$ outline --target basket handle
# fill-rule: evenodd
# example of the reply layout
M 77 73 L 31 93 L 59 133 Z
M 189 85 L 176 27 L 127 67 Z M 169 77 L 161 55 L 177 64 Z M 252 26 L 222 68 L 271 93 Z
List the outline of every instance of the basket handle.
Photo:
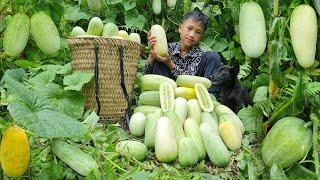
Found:
M 94 70 L 94 74 L 95 90 L 95 97 L 97 105 L 97 114 L 99 117 L 101 106 L 99 91 L 100 87 L 99 89 L 99 56 L 98 58 L 99 50 L 99 45 L 95 45 L 94 48 L 95 57 Z
M 119 67 L 121 79 L 121 85 L 123 92 L 125 98 L 127 102 L 126 115 L 126 121 L 127 127 L 129 124 L 129 120 L 131 115 L 131 111 L 130 110 L 131 104 L 127 90 L 125 83 L 124 65 L 124 49 L 121 45 L 119 48 L 119 57 L 120 65 Z

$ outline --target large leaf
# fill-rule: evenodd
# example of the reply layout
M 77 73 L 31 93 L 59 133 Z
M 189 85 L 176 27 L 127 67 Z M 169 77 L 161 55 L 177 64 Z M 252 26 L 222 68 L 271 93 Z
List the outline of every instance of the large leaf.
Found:
M 99 121 L 99 117 L 94 110 L 93 112 L 91 112 L 89 116 L 84 119 L 83 123 L 85 124 L 89 124 L 90 127 L 94 127 L 98 122 Z
M 268 87 L 266 86 L 262 86 L 258 88 L 257 89 L 254 96 L 253 101 L 254 102 L 264 101 L 267 100 Z
M 51 83 L 44 86 L 38 86 L 36 90 L 36 94 L 43 98 L 54 107 L 58 109 L 59 111 L 68 115 L 76 119 L 78 119 L 82 117 L 84 108 L 85 101 L 85 97 L 84 96 L 81 92 L 75 91 L 66 91 L 60 86 L 56 84 L 52 83 Z
M 199 8 L 197 9 L 202 10 L 203 10 L 205 3 L 206 2 L 194 2 L 193 4 L 192 2 L 191 9 Z
M 72 69 L 71 63 L 68 63 L 64 65 L 57 65 L 51 64 L 39 66 L 35 68 L 31 69 L 36 72 L 43 70 L 44 71 L 51 71 L 56 73 L 57 74 L 64 74 L 71 71 Z
M 23 77 L 27 76 L 23 74 L 26 73 L 21 69 L 15 69 L 13 70 L 8 70 L 6 71 L 4 76 L 1 81 L 5 88 L 7 88 L 7 94 L 12 96 L 17 99 L 19 99 L 30 102 L 32 101 L 34 97 L 34 92 L 29 89 L 22 84 L 23 80 Z
M 55 77 L 56 77 L 56 73 L 52 71 L 44 71 L 46 72 L 42 72 L 38 74 L 32 78 L 28 79 L 30 80 L 28 81 L 34 85 L 39 86 L 44 86 L 54 81 Z
M 209 37 L 204 40 L 205 41 L 200 42 L 200 45 L 199 45 L 202 50 L 205 51 L 212 51 L 212 50 L 211 46 L 215 43 L 215 39 L 213 37 Z
M 108 3 L 111 4 L 117 4 L 122 2 L 124 0 L 109 0 Z
M 35 97 L 34 102 L 29 102 L 17 101 L 9 104 L 8 108 L 11 115 L 15 122 L 19 123 L 23 127 L 33 132 L 41 137 L 50 138 L 64 137 L 71 138 L 82 138 L 86 131 L 86 127 L 75 119 L 62 113 L 55 111 L 48 104 L 40 102 L 42 100 Z
M 65 114 L 59 112 L 54 108 L 45 100 L 36 95 L 36 94 L 21 83 L 17 81 L 10 77 L 10 75 L 5 75 L 5 82 L 8 94 L 17 99 L 8 105 L 8 109 L 14 121 L 19 124 L 23 127 L 35 133 L 39 136 L 48 138 L 63 137 L 82 137 L 86 131 L 86 127 L 75 119 Z
M 7 77 L 9 77 L 19 82 L 23 82 L 27 77 L 27 74 L 23 69 L 19 68 L 17 69 L 15 69 L 7 70 L 4 75 L 2 79 L 1 80 L 1 84 L 3 84 L 6 80 Z
M 282 168 L 280 168 L 282 167 L 276 164 L 273 164 L 273 165 L 270 170 L 270 180 L 287 180 L 287 178 Z
M 320 16 L 320 1 L 318 0 L 312 0 L 315 8 L 319 16 Z
M 215 41 L 217 42 L 213 45 L 212 49 L 216 52 L 221 52 L 227 48 L 228 47 L 228 43 L 227 39 L 223 38 L 222 37 L 219 41 Z
M 124 0 L 126 1 L 122 3 L 123 6 L 126 11 L 133 9 L 136 7 L 136 2 L 133 0 Z
M 74 74 L 70 75 L 64 77 L 63 81 L 64 85 L 66 85 L 68 86 L 63 89 L 67 90 L 71 90 L 80 91 L 83 85 L 86 83 L 90 82 L 90 81 L 94 75 L 93 73 L 85 72 L 75 72 Z
M 245 127 L 245 130 L 249 132 L 256 132 L 261 135 L 263 132 L 262 133 L 263 116 L 261 112 L 257 108 L 253 107 L 248 107 L 240 110 L 237 115 L 241 120 L 243 123 Z
M 67 20 L 73 21 L 77 21 L 83 19 L 84 19 L 88 20 L 90 17 L 90 15 L 85 13 L 82 11 L 81 11 L 79 7 L 75 7 L 69 6 L 65 8 L 64 18 Z
M 125 24 L 129 27 L 134 27 L 139 29 L 143 29 L 144 26 L 146 22 L 146 18 L 142 15 L 136 10 L 129 10 L 131 11 L 127 11 L 125 15 Z
M 288 179 L 293 180 L 313 180 L 317 179 L 316 173 L 310 170 L 298 163 L 295 163 L 286 173 Z

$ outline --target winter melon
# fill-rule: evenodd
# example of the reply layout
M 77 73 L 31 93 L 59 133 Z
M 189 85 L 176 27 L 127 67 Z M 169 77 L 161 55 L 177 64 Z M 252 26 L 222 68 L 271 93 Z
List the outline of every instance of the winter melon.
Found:
M 220 167 L 224 167 L 228 165 L 230 161 L 230 153 L 225 145 L 222 140 L 217 131 L 213 129 L 213 127 L 206 122 L 205 122 L 201 124 L 199 129 L 200 129 L 201 134 L 204 144 L 206 150 L 208 154 L 210 161 L 216 166 Z
M 148 152 L 146 145 L 138 141 L 128 140 L 124 140 L 126 141 L 121 141 L 118 143 L 117 144 L 115 148 L 116 152 L 123 156 L 129 156 L 134 158 L 138 160 L 138 161 L 142 161 L 146 156 Z
M 28 168 L 29 163 L 30 159 L 30 153 L 28 139 L 23 129 L 17 126 L 11 126 L 5 131 L 1 142 L 0 157 L 1 165 L 3 172 L 6 176 L 13 177 L 17 177 L 21 176 L 25 173 Z
M 124 30 L 119 30 L 118 32 L 118 36 L 122 37 L 123 39 L 128 40 L 129 38 L 129 34 Z
M 295 117 L 286 117 L 279 120 L 270 130 L 266 136 L 263 142 L 262 147 L 262 156 L 263 160 L 267 166 L 271 167 L 275 163 L 279 165 L 283 168 L 286 168 L 305 157 L 312 145 L 312 133 L 310 128 L 305 127 L 305 123 L 302 119 Z
M 70 34 L 72 38 L 73 37 L 76 37 L 80 35 L 86 35 L 86 33 L 81 27 L 77 26 L 75 26 L 72 30 Z
M 198 161 L 198 152 L 196 146 L 191 138 L 188 137 L 184 137 L 180 140 L 179 145 L 179 151 L 178 155 L 179 163 L 183 166 L 188 166 L 195 165 Z
M 165 82 L 161 84 L 159 90 L 160 97 L 160 101 L 161 109 L 165 112 L 169 110 L 174 110 L 175 101 L 174 96 L 174 91 L 172 86 L 169 82 Z
M 26 46 L 28 41 L 30 30 L 30 18 L 26 15 L 22 13 L 18 13 L 13 16 L 4 33 L 3 45 L 5 54 L 9 55 L 10 56 L 17 56 L 21 53 L 22 53 Z
M 150 90 L 158 91 L 161 83 L 165 82 L 169 82 L 173 87 L 174 88 L 178 87 L 177 86 L 176 82 L 173 80 L 167 77 L 155 74 L 145 74 L 147 75 L 142 75 L 139 79 L 139 83 L 141 90 L 145 91 Z
M 87 33 L 88 35 L 92 35 L 101 36 L 103 31 L 103 24 L 102 20 L 98 17 L 94 17 L 90 19 L 89 24 L 87 29 Z
M 38 12 L 31 17 L 31 31 L 33 39 L 36 43 L 40 50 L 49 55 L 54 54 L 58 52 L 60 48 L 60 38 L 58 30 L 56 26 L 50 17 L 43 12 Z
M 198 154 L 198 160 L 200 161 L 204 159 L 205 159 L 206 155 L 206 151 L 202 136 L 201 135 L 201 131 L 200 131 L 198 123 L 193 119 L 192 118 L 188 118 L 187 120 L 186 118 L 184 125 L 184 129 L 186 137 L 190 137 L 194 142 L 197 148 Z
M 172 8 L 174 8 L 176 4 L 176 1 L 178 0 L 167 0 L 167 7 Z
M 309 5 L 303 4 L 305 5 L 298 5 L 292 12 L 290 22 L 290 33 L 294 52 L 299 64 L 303 67 L 308 68 L 312 66 L 315 60 L 316 49 L 317 35 L 317 17 L 315 12 L 313 8 Z
M 155 50 L 157 54 L 164 57 L 165 56 L 168 54 L 168 47 L 166 35 L 165 31 L 162 26 L 158 25 L 153 25 L 151 28 L 151 36 L 153 36 L 155 37 L 157 41 L 154 47 Z
M 265 21 L 264 15 L 262 9 L 258 3 L 254 2 L 247 2 L 242 5 L 240 9 L 239 22 L 239 26 L 240 40 L 241 46 L 243 50 L 246 55 L 252 58 L 257 58 L 261 56 L 264 52 L 266 45 L 267 41 Z
M 155 132 L 155 150 L 156 158 L 161 162 L 168 163 L 176 160 L 178 156 L 178 145 L 176 141 L 173 127 L 171 122 L 169 118 L 164 116 L 163 116 L 159 118 Z
M 129 38 L 130 41 L 133 41 L 139 43 L 137 44 L 141 44 L 141 39 L 139 34 L 135 33 L 130 33 Z
M 103 28 L 103 31 L 102 36 L 105 37 L 110 38 L 114 36 L 118 36 L 118 28 L 116 24 L 112 23 L 106 23 Z
M 161 0 L 153 0 L 152 4 L 152 8 L 155 15 L 159 15 L 161 12 Z
M 137 112 L 133 114 L 130 119 L 129 125 L 129 129 L 132 135 L 139 137 L 140 136 L 144 135 L 145 129 L 145 122 L 146 116 L 141 112 Z

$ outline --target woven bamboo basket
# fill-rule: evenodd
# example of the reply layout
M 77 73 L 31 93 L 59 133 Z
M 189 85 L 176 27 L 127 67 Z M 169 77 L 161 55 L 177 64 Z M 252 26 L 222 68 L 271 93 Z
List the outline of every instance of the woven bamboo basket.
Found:
M 92 108 L 98 113 L 101 120 L 124 120 L 130 105 L 131 96 L 132 94 L 134 81 L 136 76 L 138 64 L 140 57 L 140 45 L 135 42 L 125 40 L 104 38 L 104 37 L 91 37 L 87 38 L 71 38 L 68 40 L 71 51 L 72 65 L 73 69 L 77 71 L 88 72 L 94 72 L 95 74 L 94 79 L 89 83 L 84 86 L 83 90 L 86 97 L 86 108 Z

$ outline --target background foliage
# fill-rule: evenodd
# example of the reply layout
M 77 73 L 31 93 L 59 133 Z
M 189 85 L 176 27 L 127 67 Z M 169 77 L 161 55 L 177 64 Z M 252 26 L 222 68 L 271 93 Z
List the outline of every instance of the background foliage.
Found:
M 48 106 L 43 102 L 50 102 L 50 107 L 59 105 L 61 96 L 46 96 L 50 94 L 64 94 L 62 103 L 67 103 L 70 109 L 49 109 L 55 113 L 64 114 L 83 122 L 92 120 L 89 112 L 84 113 L 81 107 L 83 100 L 75 101 L 77 94 L 82 85 L 77 84 L 76 88 L 69 96 L 65 94 L 65 87 L 74 88 L 62 83 L 65 77 L 73 74 L 69 68 L 71 59 L 67 40 L 71 29 L 75 26 L 80 26 L 85 30 L 91 17 L 98 16 L 105 22 L 115 22 L 121 29 L 139 33 L 142 39 L 142 44 L 146 45 L 146 34 L 153 24 L 160 24 L 166 29 L 168 42 L 179 41 L 178 28 L 185 12 L 197 8 L 210 17 L 210 24 L 200 45 L 203 50 L 212 50 L 217 52 L 225 59 L 225 63 L 230 66 L 241 64 L 241 69 L 238 76 L 242 84 L 249 89 L 255 104 L 251 107 L 242 109 L 238 115 L 243 120 L 247 133 L 243 141 L 241 151 L 233 154 L 235 165 L 224 169 L 214 168 L 204 162 L 195 167 L 188 169 L 181 168 L 177 165 L 165 165 L 157 163 L 150 154 L 149 161 L 141 163 L 129 158 L 119 158 L 114 152 L 114 145 L 117 141 L 128 138 L 128 134 L 116 124 L 110 125 L 97 124 L 93 127 L 85 127 L 90 129 L 83 140 L 70 140 L 92 155 L 100 163 L 102 175 L 111 179 L 116 177 L 141 179 L 149 177 L 171 179 L 173 175 L 178 178 L 191 179 L 221 178 L 228 179 L 236 178 L 243 179 L 269 178 L 269 169 L 264 166 L 260 156 L 260 144 L 265 134 L 265 130 L 282 117 L 289 116 L 296 116 L 310 122 L 310 113 L 318 113 L 320 85 L 319 77 L 320 73 L 320 68 L 317 62 L 311 69 L 304 69 L 299 66 L 295 58 L 288 29 L 290 17 L 293 8 L 302 3 L 309 4 L 317 9 L 320 5 L 318 1 L 304 0 L 254 0 L 262 6 L 266 22 L 268 42 L 266 51 L 260 58 L 252 59 L 246 57 L 241 48 L 238 27 L 240 5 L 247 0 L 178 0 L 175 9 L 167 9 L 165 1 L 162 1 L 162 11 L 160 15 L 153 15 L 151 0 L 103 0 L 103 8 L 99 13 L 89 10 L 86 0 L 1 0 L 0 5 L 0 49 L 2 49 L 3 32 L 11 18 L 16 12 L 24 12 L 31 17 L 35 12 L 44 11 L 52 18 L 60 33 L 62 45 L 59 53 L 52 56 L 45 55 L 37 47 L 31 35 L 26 48 L 21 56 L 13 58 L 7 56 L 0 50 L 0 77 L 6 77 L 7 89 L 24 88 L 28 95 L 23 99 L 31 105 L 38 105 L 35 101 L 29 101 L 28 97 L 35 93 L 39 96 L 39 103 L 43 106 Z M 32 161 L 26 178 L 37 179 L 66 179 L 81 178 L 64 164 L 53 156 L 50 151 L 50 139 L 38 137 L 37 130 L 30 132 L 32 155 Z M 0 119 L 1 131 L 13 122 L 9 114 L 19 119 L 19 113 L 15 110 L 20 104 L 13 104 L 6 109 L 12 95 L 21 96 L 18 92 L 7 92 L 1 87 L 0 116 L 5 119 Z M 5 75 L 7 69 L 23 68 L 18 72 L 30 83 L 17 82 L 11 77 L 10 73 Z M 138 77 L 143 73 L 143 68 L 148 52 L 148 47 L 144 46 L 139 64 Z M 303 163 L 312 171 L 316 171 L 312 163 Z M 77 132 L 70 131 L 66 137 L 77 137 Z M 81 76 L 83 83 L 92 76 L 88 75 Z M 55 137 L 65 135 L 65 132 L 55 132 Z M 320 58 L 320 51 L 318 45 L 316 59 Z M 139 87 L 135 83 L 135 93 L 139 94 Z M 58 68 L 62 69 L 61 73 L 52 74 Z M 49 76 L 54 78 L 49 81 L 42 81 Z M 274 168 L 272 172 L 277 175 L 278 169 Z M 48 90 L 39 87 L 46 85 Z M 306 159 L 312 159 L 310 153 Z M 39 82 L 46 82 L 46 84 L 36 84 Z M 76 108 L 78 113 L 72 114 Z M 290 174 L 290 170 L 286 170 L 286 174 Z

